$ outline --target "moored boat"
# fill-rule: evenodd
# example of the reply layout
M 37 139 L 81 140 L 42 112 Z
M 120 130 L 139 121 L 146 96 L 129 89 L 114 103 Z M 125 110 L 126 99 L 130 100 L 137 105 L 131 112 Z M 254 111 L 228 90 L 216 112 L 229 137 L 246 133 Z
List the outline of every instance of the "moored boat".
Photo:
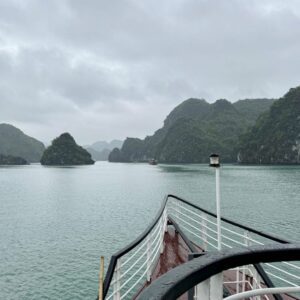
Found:
M 150 159 L 149 162 L 150 165 L 157 165 L 158 163 L 156 159 Z

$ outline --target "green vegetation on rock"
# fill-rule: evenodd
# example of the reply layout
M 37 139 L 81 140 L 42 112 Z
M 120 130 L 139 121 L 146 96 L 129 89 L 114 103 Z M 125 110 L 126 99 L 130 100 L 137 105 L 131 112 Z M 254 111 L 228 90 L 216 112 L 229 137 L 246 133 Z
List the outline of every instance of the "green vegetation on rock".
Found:
M 261 99 L 250 99 L 240 100 L 234 103 L 233 104 L 234 107 L 242 114 L 246 121 L 249 125 L 254 125 L 257 119 L 260 115 L 263 111 L 264 112 L 268 111 L 270 107 L 276 100 L 277 99 L 269 99 L 263 98 Z
M 47 148 L 44 153 L 41 159 L 41 165 L 82 165 L 95 164 L 91 157 L 90 153 L 79 145 L 77 145 L 73 137 L 68 133 L 64 133 L 52 141 L 52 145 Z
M 249 126 L 254 124 L 255 119 L 273 103 L 273 100 L 261 99 L 242 100 L 233 104 L 226 100 L 222 99 L 210 104 L 202 99 L 191 98 L 178 105 L 167 117 L 164 122 L 164 126 L 155 132 L 153 136 L 148 136 L 143 140 L 135 138 L 127 138 L 124 143 L 121 149 L 115 150 L 109 155 L 109 161 L 116 161 L 131 162 L 135 161 L 144 162 L 152 158 L 156 158 L 159 162 L 174 163 L 196 163 L 207 162 L 209 155 L 213 152 L 219 153 L 222 157 L 222 162 L 236 162 L 238 137 L 245 132 Z
M 283 97 L 274 103 L 268 112 L 260 116 L 255 125 L 245 134 L 240 139 L 240 144 L 239 148 L 238 161 L 242 163 L 261 164 L 300 164 L 300 87 L 292 89 Z
M 6 124 L 0 124 L 0 154 L 7 156 L 11 156 L 24 158 L 27 162 L 39 162 L 45 149 L 44 145 L 39 141 L 25 134 L 20 130 L 12 125 Z
M 26 160 L 20 157 L 17 157 L 9 155 L 4 155 L 0 154 L 0 165 L 26 165 L 29 163 Z

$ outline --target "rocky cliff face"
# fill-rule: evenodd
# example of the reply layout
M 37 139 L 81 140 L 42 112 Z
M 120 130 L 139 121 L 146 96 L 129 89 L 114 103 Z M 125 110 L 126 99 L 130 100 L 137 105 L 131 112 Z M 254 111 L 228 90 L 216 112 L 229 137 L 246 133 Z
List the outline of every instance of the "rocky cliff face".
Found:
M 90 153 L 82 147 L 77 145 L 73 137 L 68 133 L 64 133 L 57 138 L 53 140 L 52 145 L 47 148 L 44 153 L 41 159 L 41 165 L 80 165 L 95 164 L 91 157 Z
M 0 124 L 0 154 L 7 156 L 12 156 L 25 158 L 24 159 L 29 162 L 39 162 L 45 149 L 44 145 L 39 141 L 25 134 L 19 129 L 11 125 L 7 124 Z
M 270 110 L 259 118 L 256 123 L 246 134 L 241 137 L 238 157 L 238 161 L 242 163 L 259 164 L 300 164 L 300 87 L 292 89 L 283 97 L 277 101 L 271 106 Z
M 232 162 L 236 160 L 236 155 L 237 151 L 236 147 L 239 135 L 245 132 L 248 126 L 253 124 L 252 119 L 256 117 L 264 110 L 271 105 L 271 101 L 263 99 L 260 100 L 267 103 L 257 108 L 253 108 L 259 100 L 247 100 L 241 101 L 235 105 L 224 99 L 219 100 L 212 104 L 207 103 L 205 100 L 191 98 L 178 105 L 167 117 L 164 122 L 164 126 L 152 135 L 147 137 L 143 140 L 134 138 L 127 138 L 120 150 L 114 150 L 109 157 L 109 161 L 120 161 L 127 162 L 138 161 L 143 162 L 155 157 L 159 162 L 180 163 L 192 163 L 207 162 L 209 155 L 213 152 L 218 152 L 222 157 L 222 161 L 227 162 Z M 251 112 L 251 118 L 247 111 Z

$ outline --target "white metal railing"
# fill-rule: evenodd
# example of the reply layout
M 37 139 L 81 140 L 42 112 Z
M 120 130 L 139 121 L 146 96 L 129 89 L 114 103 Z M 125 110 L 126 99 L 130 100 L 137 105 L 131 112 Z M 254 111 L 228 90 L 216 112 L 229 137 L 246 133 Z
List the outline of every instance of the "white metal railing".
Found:
M 218 239 L 217 220 L 214 215 L 177 198 L 170 195 L 166 200 L 164 208 L 159 218 L 151 230 L 136 246 L 124 255 L 118 258 L 114 268 L 113 273 L 105 299 L 111 299 L 115 300 L 126 299 L 131 299 L 135 295 L 144 287 L 146 282 L 149 282 L 160 255 L 164 249 L 164 234 L 167 228 L 167 222 L 168 216 L 172 217 L 186 235 L 199 251 L 218 250 Z M 223 249 L 229 249 L 239 247 L 246 247 L 256 245 L 263 245 L 275 242 L 265 234 L 260 234 L 244 226 L 221 220 L 221 244 Z M 261 290 L 266 288 L 266 284 L 253 265 L 248 265 L 225 271 L 223 285 L 226 289 L 234 290 L 236 294 L 243 293 L 249 290 Z M 261 265 L 277 287 L 284 284 L 291 288 L 300 287 L 300 266 L 299 262 L 294 263 L 288 262 L 280 262 L 278 263 L 269 263 Z M 263 296 L 253 296 L 253 299 L 263 299 L 270 300 L 269 296 L 261 294 Z M 199 298 L 199 289 L 195 289 L 194 300 Z
M 163 251 L 164 246 L 163 241 L 167 223 L 167 210 L 165 209 L 156 225 L 146 237 L 139 245 L 117 260 L 117 262 L 114 273 L 106 299 L 120 300 L 121 299 L 131 299 L 145 283 L 150 281 L 153 269 L 160 255 Z
M 176 199 L 171 199 L 168 203 L 168 212 L 179 225 L 193 243 L 199 246 L 206 251 L 218 249 L 218 242 L 217 221 L 215 217 L 209 214 L 204 213 L 193 207 Z M 221 243 L 223 249 L 229 249 L 237 247 L 246 247 L 256 245 L 263 245 L 275 242 L 261 235 L 259 235 L 222 221 L 221 224 Z M 274 284 L 280 286 L 284 284 L 290 287 L 300 287 L 300 266 L 299 262 L 292 263 L 288 262 L 280 262 L 278 263 L 268 263 L 262 265 L 265 271 Z M 231 271 L 236 272 L 236 276 L 231 279 L 224 282 L 224 287 L 233 286 L 236 292 L 244 292 L 250 289 L 262 289 L 267 287 L 253 265 L 233 269 Z M 252 299 L 270 299 L 267 294 L 259 298 L 255 297 Z M 195 299 L 197 299 L 197 292 L 195 288 Z
M 252 297 L 258 296 L 262 295 L 266 297 L 267 294 L 284 294 L 291 293 L 300 292 L 300 287 L 281 287 L 279 288 L 269 288 L 253 289 L 253 290 L 240 293 L 224 298 L 224 300 L 237 300 L 249 298 L 252 299 Z

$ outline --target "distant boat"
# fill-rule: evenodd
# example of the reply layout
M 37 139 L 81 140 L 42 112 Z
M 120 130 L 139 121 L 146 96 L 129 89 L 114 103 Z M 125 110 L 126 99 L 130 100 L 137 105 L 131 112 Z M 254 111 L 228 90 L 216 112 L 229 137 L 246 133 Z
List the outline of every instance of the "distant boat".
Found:
M 150 159 L 149 162 L 150 165 L 157 165 L 158 164 L 157 160 L 154 159 Z

